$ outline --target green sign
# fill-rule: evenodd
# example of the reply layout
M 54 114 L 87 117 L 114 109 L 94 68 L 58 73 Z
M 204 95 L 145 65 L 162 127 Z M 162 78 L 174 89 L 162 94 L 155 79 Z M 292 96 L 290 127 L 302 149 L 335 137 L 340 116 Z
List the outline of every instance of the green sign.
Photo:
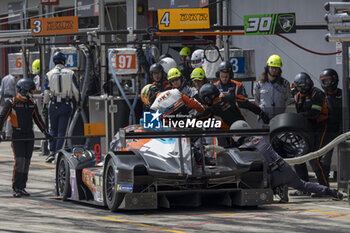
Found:
M 246 35 L 262 35 L 271 34 L 292 33 L 296 33 L 295 18 L 295 13 L 281 13 L 277 14 L 272 14 L 250 15 L 244 15 L 244 30 Z

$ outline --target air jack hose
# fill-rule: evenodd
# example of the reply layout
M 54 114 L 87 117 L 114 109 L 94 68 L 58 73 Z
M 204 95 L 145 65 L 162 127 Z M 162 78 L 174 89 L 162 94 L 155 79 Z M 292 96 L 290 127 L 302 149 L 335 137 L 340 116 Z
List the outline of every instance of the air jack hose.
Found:
M 292 165 L 301 164 L 313 159 L 317 158 L 326 154 L 339 144 L 349 139 L 350 139 L 350 132 L 347 132 L 340 135 L 326 145 L 322 148 L 318 150 L 299 157 L 284 159 L 289 165 Z M 209 145 L 205 146 L 205 151 L 209 151 L 220 152 L 227 149 L 220 146 L 214 145 Z
M 84 123 L 88 123 L 88 120 L 84 110 L 83 109 L 84 103 L 86 98 L 87 86 L 89 80 L 90 60 L 89 55 L 90 57 L 90 53 L 89 53 L 83 49 L 82 50 L 85 57 L 85 71 L 83 84 L 80 97 L 81 99 L 80 103 L 80 107 L 77 108 L 71 121 L 68 132 L 68 137 L 72 136 L 73 135 L 73 131 L 79 117 L 80 114 Z M 87 137 L 84 146 L 88 147 L 91 138 Z M 69 148 L 72 149 L 72 139 L 68 139 L 67 142 Z

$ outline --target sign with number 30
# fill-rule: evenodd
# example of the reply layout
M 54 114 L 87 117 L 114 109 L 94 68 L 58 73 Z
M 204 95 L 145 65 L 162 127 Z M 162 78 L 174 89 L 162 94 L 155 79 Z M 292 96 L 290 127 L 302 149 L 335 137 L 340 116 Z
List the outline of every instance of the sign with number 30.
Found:
M 244 15 L 244 27 L 245 35 L 264 35 L 269 34 L 290 33 L 296 33 L 296 27 L 295 23 L 296 21 L 295 17 L 295 13 L 280 13 L 278 14 L 273 14 L 251 15 Z

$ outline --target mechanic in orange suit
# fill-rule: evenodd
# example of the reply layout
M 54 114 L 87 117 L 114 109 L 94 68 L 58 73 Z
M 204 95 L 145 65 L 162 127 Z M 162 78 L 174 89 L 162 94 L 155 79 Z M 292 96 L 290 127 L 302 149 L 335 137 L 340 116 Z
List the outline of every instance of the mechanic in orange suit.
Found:
M 156 86 L 152 84 L 147 84 L 141 91 L 141 100 L 147 105 L 145 106 L 150 106 L 151 110 L 155 111 L 160 110 L 158 111 L 164 115 L 162 116 L 175 115 L 179 114 L 184 115 L 188 115 L 192 109 L 200 113 L 204 111 L 204 107 L 197 101 L 189 97 L 181 92 L 177 89 L 173 89 L 162 92 L 160 92 Z
M 240 82 L 233 80 L 234 75 L 231 63 L 227 62 L 229 61 L 224 61 L 220 63 L 218 70 L 218 76 L 221 79 L 213 84 L 218 88 L 219 92 L 225 94 L 230 94 L 236 96 L 238 102 L 239 101 L 246 101 L 248 96 L 247 97 L 246 91 L 244 87 L 241 82 Z
M 33 125 L 33 120 L 42 132 L 45 134 L 46 138 L 52 140 L 52 136 L 47 131 L 47 129 L 43 121 L 38 112 L 37 106 L 32 98 L 32 94 L 35 89 L 35 85 L 32 79 L 24 78 L 20 80 L 16 85 L 18 92 L 17 96 L 7 100 L 3 109 L 0 115 L 0 131 L 9 116 L 13 130 L 12 135 L 12 139 L 27 139 L 22 141 L 12 141 L 12 148 L 14 153 L 15 161 L 12 186 L 13 190 L 13 197 L 29 196 L 30 194 L 25 190 L 28 177 L 29 167 L 32 155 L 34 144 L 34 140 L 27 140 L 34 138 Z
M 241 98 L 235 98 L 235 96 L 230 94 L 221 96 L 219 89 L 214 85 L 209 83 L 202 86 L 199 92 L 200 97 L 209 107 L 202 113 L 196 116 L 200 119 L 208 118 L 214 116 L 221 119 L 223 129 L 229 129 L 232 123 L 238 120 L 245 120 L 241 113 L 239 107 L 245 108 L 260 116 L 264 122 L 264 123 L 269 124 L 269 117 L 256 105 L 248 101 L 243 101 L 237 100 Z M 229 146 L 230 143 L 227 140 L 227 138 L 222 138 L 218 138 L 219 145 L 224 147 Z
M 314 136 L 314 143 L 312 151 L 320 150 L 326 143 L 325 139 L 325 135 L 327 135 L 328 124 L 327 123 L 328 115 L 328 111 L 325 94 L 319 89 L 315 87 L 313 82 L 310 76 L 307 73 L 301 72 L 296 75 L 294 80 L 294 84 L 298 92 L 295 97 L 295 104 L 297 113 L 304 116 L 310 123 L 313 130 Z M 329 186 L 328 180 L 328 176 L 325 172 L 324 167 L 319 157 L 315 159 L 309 161 L 312 168 L 316 175 L 317 179 L 319 183 L 325 186 Z M 309 180 L 306 164 L 304 163 L 302 164 L 295 165 L 295 170 L 299 177 L 305 181 Z M 309 194 L 296 191 L 295 193 L 291 193 L 292 196 L 299 196 L 305 195 Z

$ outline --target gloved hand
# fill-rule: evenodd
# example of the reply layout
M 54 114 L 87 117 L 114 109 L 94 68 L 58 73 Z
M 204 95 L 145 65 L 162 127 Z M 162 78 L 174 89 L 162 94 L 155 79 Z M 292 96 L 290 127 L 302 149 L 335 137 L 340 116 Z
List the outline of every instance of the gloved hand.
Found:
M 42 111 L 43 118 L 44 116 L 46 118 L 48 115 L 48 109 L 46 105 L 44 105 Z
M 263 120 L 264 124 L 269 124 L 269 122 L 270 120 L 268 115 L 263 111 L 261 111 L 259 115 L 262 120 Z
M 50 142 L 54 139 L 52 135 L 51 135 L 47 132 L 44 133 L 44 134 L 47 140 L 51 141 Z

